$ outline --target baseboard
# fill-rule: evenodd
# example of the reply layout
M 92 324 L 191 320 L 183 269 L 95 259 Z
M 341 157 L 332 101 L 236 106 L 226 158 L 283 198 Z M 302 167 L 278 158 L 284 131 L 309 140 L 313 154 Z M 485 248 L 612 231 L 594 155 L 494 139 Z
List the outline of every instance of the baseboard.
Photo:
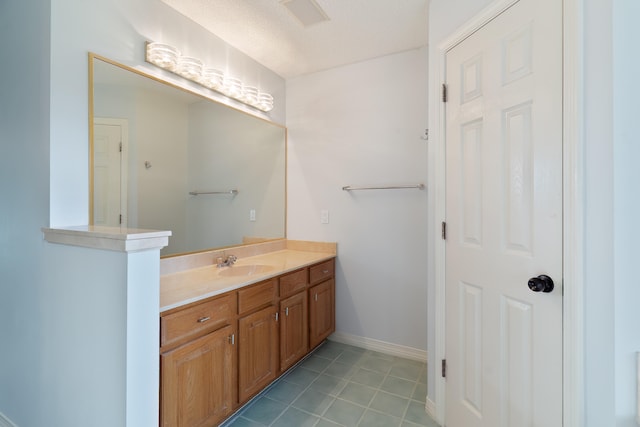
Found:
M 0 411 L 0 427 L 17 427 L 17 425 L 15 424 L 3 414 Z
M 391 355 L 419 361 L 427 363 L 428 358 L 427 351 L 413 348 L 364 337 L 357 336 L 339 332 L 334 332 L 329 338 L 329 340 L 351 345 Z
M 432 419 L 437 420 L 438 418 L 436 412 L 436 406 L 435 402 L 428 397 L 427 396 L 425 407 L 427 413 Z

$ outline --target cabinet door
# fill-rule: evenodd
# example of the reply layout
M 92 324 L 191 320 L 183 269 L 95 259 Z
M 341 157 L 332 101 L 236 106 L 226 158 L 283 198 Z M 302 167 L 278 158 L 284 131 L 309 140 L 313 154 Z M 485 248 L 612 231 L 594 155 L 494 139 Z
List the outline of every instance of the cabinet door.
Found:
M 269 306 L 259 311 L 239 319 L 238 376 L 238 386 L 239 400 L 241 404 L 250 398 L 275 379 L 278 367 L 278 332 L 275 306 Z
M 309 327 L 310 331 L 309 336 L 309 347 L 312 349 L 335 331 L 334 298 L 334 280 L 331 279 L 314 286 L 309 289 L 309 307 L 310 313 L 309 317 L 310 321 Z
M 174 350 L 161 354 L 161 424 L 166 427 L 207 426 L 216 425 L 230 413 L 232 408 L 233 370 L 233 331 L 230 325 L 188 343 Z
M 308 337 L 307 296 L 307 292 L 300 292 L 280 302 L 280 367 L 281 371 L 285 370 L 307 353 L 308 349 Z

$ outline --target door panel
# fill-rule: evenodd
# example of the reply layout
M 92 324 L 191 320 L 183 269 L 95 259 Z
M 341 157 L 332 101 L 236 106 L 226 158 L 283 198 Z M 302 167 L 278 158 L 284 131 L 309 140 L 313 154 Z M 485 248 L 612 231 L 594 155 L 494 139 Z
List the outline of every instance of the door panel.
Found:
M 334 294 L 335 284 L 333 278 L 310 288 L 309 293 L 310 302 L 309 307 L 309 317 L 310 321 L 309 328 L 309 347 L 313 348 L 319 344 L 332 333 L 335 331 L 335 302 Z
M 307 306 L 308 308 L 307 293 L 305 290 L 285 299 L 280 302 L 280 370 L 284 371 L 294 364 L 308 352 L 308 330 L 309 332 Z
M 127 175 L 128 125 L 126 119 L 95 118 L 93 130 L 93 206 L 91 224 L 105 226 L 127 226 L 127 194 L 128 182 Z
M 269 384 L 276 376 L 278 365 L 278 327 L 276 321 L 276 306 L 270 306 L 239 319 L 239 330 L 238 366 L 239 402 L 243 403 Z
M 232 401 L 233 348 L 229 339 L 232 332 L 232 327 L 228 326 L 194 340 L 174 350 L 164 353 L 160 355 L 162 373 L 161 396 L 161 417 L 162 426 L 171 427 L 214 426 L 231 413 Z
M 513 427 L 526 426 L 553 427 L 562 425 L 562 63 L 561 2 L 550 0 L 521 0 L 446 53 L 446 72 L 448 99 L 446 106 L 446 213 L 447 229 L 446 252 L 446 426 L 451 427 Z M 551 293 L 532 292 L 527 285 L 528 279 L 541 274 L 550 275 L 557 283 Z

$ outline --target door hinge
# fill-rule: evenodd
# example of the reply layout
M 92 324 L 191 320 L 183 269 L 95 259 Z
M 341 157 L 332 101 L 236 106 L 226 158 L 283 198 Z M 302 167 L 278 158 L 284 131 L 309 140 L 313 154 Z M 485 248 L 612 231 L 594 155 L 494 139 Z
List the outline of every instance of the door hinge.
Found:
M 443 240 L 446 240 L 446 222 L 443 221 L 441 224 L 441 236 Z
M 442 86 L 442 102 L 446 102 L 445 103 L 448 101 L 447 90 L 447 85 L 443 83 Z
M 122 152 L 123 150 L 123 144 L 121 141 L 119 144 L 119 152 Z
M 442 359 L 441 364 L 441 374 L 442 378 L 446 378 L 446 370 L 447 366 L 446 363 L 446 359 Z
M 119 224 L 122 224 L 123 221 L 121 220 L 123 220 L 122 215 L 121 213 L 119 216 Z

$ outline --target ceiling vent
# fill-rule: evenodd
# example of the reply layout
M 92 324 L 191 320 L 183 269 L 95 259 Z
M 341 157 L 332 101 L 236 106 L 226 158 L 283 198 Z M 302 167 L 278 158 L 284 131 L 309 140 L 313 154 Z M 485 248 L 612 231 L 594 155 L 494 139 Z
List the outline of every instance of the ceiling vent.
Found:
M 330 19 L 327 15 L 317 3 L 315 0 L 280 0 L 280 3 L 287 8 L 287 9 L 304 27 L 308 27 Z

